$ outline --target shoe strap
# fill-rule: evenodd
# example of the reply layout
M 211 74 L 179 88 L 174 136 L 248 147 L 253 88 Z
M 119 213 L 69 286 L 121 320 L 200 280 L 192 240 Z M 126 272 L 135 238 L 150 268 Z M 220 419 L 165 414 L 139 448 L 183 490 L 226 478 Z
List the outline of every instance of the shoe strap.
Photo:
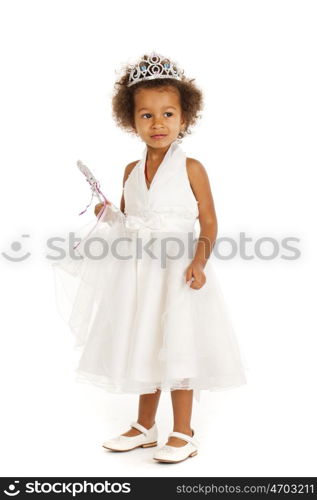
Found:
M 147 429 L 143 426 L 137 422 L 133 422 L 129 425 L 131 425 L 131 427 L 135 428 L 141 432 L 146 436 L 148 435 L 149 430 Z
M 191 438 L 191 436 L 178 432 L 174 431 L 169 434 L 169 437 L 176 437 L 184 440 L 194 445 L 195 446 L 197 446 L 197 442 L 196 439 L 194 439 L 193 435 Z

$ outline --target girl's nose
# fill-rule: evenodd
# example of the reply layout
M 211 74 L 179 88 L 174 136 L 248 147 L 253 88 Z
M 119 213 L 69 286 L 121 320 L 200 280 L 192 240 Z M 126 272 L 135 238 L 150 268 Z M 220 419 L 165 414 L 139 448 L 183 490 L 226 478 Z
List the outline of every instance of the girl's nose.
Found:
M 156 119 L 154 118 L 153 128 L 154 127 L 158 126 L 162 126 L 162 118 L 156 118 Z

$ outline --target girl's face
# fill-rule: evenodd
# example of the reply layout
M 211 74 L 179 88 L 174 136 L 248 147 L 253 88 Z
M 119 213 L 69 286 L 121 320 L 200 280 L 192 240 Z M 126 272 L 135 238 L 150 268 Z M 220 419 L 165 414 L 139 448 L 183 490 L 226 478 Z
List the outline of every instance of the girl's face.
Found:
M 173 87 L 160 87 L 162 88 L 141 89 L 134 94 L 134 128 L 137 133 L 146 144 L 152 147 L 161 148 L 165 147 L 175 140 L 176 140 L 180 131 L 185 125 L 185 121 L 182 116 L 182 112 L 179 93 L 177 89 Z M 163 136 L 155 138 L 154 135 Z

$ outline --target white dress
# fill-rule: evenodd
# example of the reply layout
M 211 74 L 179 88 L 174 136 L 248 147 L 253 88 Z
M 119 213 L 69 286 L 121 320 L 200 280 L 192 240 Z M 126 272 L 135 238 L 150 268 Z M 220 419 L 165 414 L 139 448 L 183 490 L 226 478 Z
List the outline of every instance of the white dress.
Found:
M 186 169 L 186 155 L 175 140 L 170 146 L 148 189 L 144 172 L 147 150 L 146 146 L 142 158 L 136 165 L 124 184 L 125 214 L 108 206 L 89 234 L 83 237 L 75 252 L 76 260 L 68 252 L 63 260 L 53 264 L 58 309 L 74 334 L 77 348 L 82 351 L 77 371 L 77 381 L 90 382 L 114 393 L 153 393 L 158 388 L 164 391 L 176 389 L 193 389 L 195 398 L 199 401 L 201 389 L 218 390 L 243 385 L 246 379 L 242 358 L 227 308 L 212 265 L 212 253 L 205 267 L 206 282 L 200 290 L 191 289 L 185 279 L 186 269 L 194 256 L 198 235 L 195 226 L 199 214 L 197 203 L 190 185 Z

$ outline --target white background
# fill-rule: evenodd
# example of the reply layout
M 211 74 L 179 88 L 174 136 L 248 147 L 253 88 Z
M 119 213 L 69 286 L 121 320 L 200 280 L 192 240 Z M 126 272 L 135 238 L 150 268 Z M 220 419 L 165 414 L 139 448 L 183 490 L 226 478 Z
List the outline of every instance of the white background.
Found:
M 316 148 L 316 1 L 199 1 L 122 2 L 98 1 L 26 1 L 0 3 L 1 90 L 0 95 L 1 172 L 1 286 L 2 290 L 0 363 L 1 375 L 1 475 L 48 476 L 271 476 L 300 476 L 317 475 L 313 456 L 316 450 L 316 220 L 315 192 Z M 177 61 L 204 91 L 205 105 L 202 119 L 181 145 L 188 155 L 201 161 L 208 171 L 218 218 L 218 238 L 228 237 L 239 246 L 240 232 L 249 238 L 246 253 L 253 258 L 247 260 L 239 251 L 234 258 L 214 262 L 248 368 L 248 385 L 228 391 L 202 392 L 201 403 L 194 403 L 192 424 L 200 444 L 198 456 L 176 465 L 157 464 L 152 458 L 153 448 L 117 454 L 102 450 L 101 442 L 128 429 L 131 421 L 137 418 L 137 396 L 109 394 L 91 385 L 75 383 L 76 356 L 70 331 L 57 314 L 52 270 L 47 255 L 46 239 L 77 228 L 94 218 L 92 207 L 85 215 L 77 216 L 90 200 L 89 188 L 75 166 L 79 158 L 95 172 L 107 197 L 119 205 L 124 167 L 128 162 L 139 159 L 145 145 L 117 127 L 111 115 L 111 97 L 117 69 L 154 49 Z M 163 444 L 172 428 L 172 408 L 169 394 L 163 392 L 158 412 L 159 444 Z M 274 238 L 278 249 L 275 259 L 265 259 L 254 251 L 261 238 Z M 300 258 L 291 261 L 282 257 L 293 255 L 281 242 L 288 237 L 299 238 L 291 244 L 300 250 Z M 271 255 L 272 243 L 259 245 L 263 255 Z M 19 262 L 12 261 L 30 252 L 30 256 Z M 19 252 L 11 243 L 21 242 Z

